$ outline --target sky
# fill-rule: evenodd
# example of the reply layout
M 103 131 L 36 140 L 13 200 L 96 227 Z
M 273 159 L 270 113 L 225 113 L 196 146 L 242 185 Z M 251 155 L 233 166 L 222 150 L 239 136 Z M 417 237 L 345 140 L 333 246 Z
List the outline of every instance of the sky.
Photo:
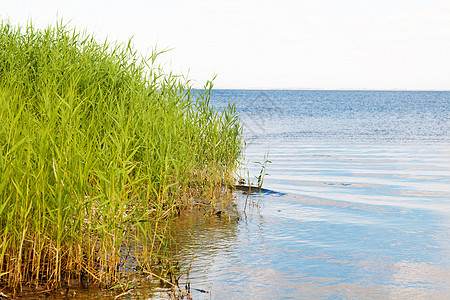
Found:
M 163 1 L 141 0 L 80 0 L 76 1 L 58 0 L 0 0 L 0 19 L 8 19 L 13 24 L 26 25 L 30 19 L 35 26 L 43 28 L 54 24 L 61 19 L 72 27 L 92 33 L 101 41 L 105 39 L 126 43 L 132 36 L 135 48 L 144 55 L 156 46 L 158 50 L 173 49 L 159 57 L 159 63 L 176 72 L 188 76 L 196 87 L 201 87 L 216 74 L 214 88 L 267 89 L 319 89 L 450 90 L 450 0 L 237 0 L 169 0 Z

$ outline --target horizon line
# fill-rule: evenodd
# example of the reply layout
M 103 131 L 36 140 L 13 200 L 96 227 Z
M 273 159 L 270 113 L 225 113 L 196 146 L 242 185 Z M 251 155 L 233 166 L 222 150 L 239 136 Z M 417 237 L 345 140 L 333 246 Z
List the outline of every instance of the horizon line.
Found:
M 415 92 L 413 91 L 422 92 L 450 92 L 450 89 L 405 89 L 399 88 L 387 89 L 365 88 L 232 88 L 214 87 L 213 85 L 213 90 L 287 90 L 298 91 L 302 90 L 319 91 L 408 91 Z M 204 87 L 192 87 L 197 90 L 204 89 Z

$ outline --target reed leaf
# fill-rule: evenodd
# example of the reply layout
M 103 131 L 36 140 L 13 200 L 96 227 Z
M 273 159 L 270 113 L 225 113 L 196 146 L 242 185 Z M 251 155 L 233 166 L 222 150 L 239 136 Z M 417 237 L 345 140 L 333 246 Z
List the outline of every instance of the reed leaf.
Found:
M 98 42 L 92 36 L 66 27 L 62 22 L 44 29 L 37 29 L 31 23 L 21 28 L 3 20 L 0 27 L 0 222 L 2 240 L 0 247 L 0 286 L 18 295 L 24 285 L 55 288 L 72 279 L 96 282 L 106 286 L 116 285 L 122 275 L 132 271 L 129 266 L 133 262 L 152 267 L 160 260 L 164 231 L 152 223 L 164 219 L 170 219 L 177 207 L 184 205 L 187 198 L 209 196 L 232 179 L 242 152 L 241 129 L 234 105 L 230 105 L 226 111 L 216 111 L 210 104 L 211 81 L 206 84 L 204 92 L 194 93 L 187 79 L 164 71 L 156 62 L 160 53 L 155 50 L 149 58 L 140 57 L 130 41 L 124 45 Z

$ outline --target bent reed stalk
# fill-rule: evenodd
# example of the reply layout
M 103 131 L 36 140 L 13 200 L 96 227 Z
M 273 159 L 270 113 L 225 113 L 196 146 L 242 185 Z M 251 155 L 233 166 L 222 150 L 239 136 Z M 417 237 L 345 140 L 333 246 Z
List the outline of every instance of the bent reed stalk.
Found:
M 154 51 L 149 58 L 140 57 L 132 46 L 97 42 L 93 36 L 69 29 L 62 23 L 40 30 L 29 24 L 22 28 L 2 20 L 0 30 L 0 221 L 1 234 L 0 255 L 0 289 L 19 294 L 24 287 L 54 289 L 72 280 L 94 282 L 109 287 L 119 282 L 124 273 L 130 272 L 129 256 L 142 268 L 153 266 L 160 258 L 158 247 L 164 239 L 157 220 L 170 218 L 177 208 L 193 197 L 211 197 L 224 184 L 231 182 L 242 152 L 241 127 L 233 104 L 223 111 L 214 111 L 209 102 L 212 83 L 208 81 L 204 91 L 195 93 L 183 77 L 165 73 L 154 61 L 160 53 Z

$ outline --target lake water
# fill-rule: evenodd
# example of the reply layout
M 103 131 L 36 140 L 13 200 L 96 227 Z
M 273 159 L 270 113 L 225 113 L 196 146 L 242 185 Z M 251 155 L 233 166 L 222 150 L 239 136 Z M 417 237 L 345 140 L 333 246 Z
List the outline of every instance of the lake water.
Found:
M 235 101 L 243 122 L 247 143 L 246 168 L 255 183 L 261 167 L 256 161 L 262 161 L 266 152 L 272 162 L 268 164 L 263 186 L 270 191 L 248 197 L 241 192 L 236 192 L 238 218 L 203 217 L 196 214 L 182 216 L 176 227 L 180 252 L 178 258 L 184 267 L 191 267 L 190 274 L 179 281 L 189 282 L 192 299 L 362 299 L 443 299 L 450 296 L 450 92 L 352 91 L 279 91 L 215 90 L 212 95 L 214 105 L 221 107 L 220 99 Z
M 190 270 L 179 279 L 180 286 L 188 291 L 193 299 L 450 299 L 450 92 L 300 91 L 215 90 L 211 101 L 219 108 L 225 106 L 219 99 L 235 101 L 243 123 L 247 143 L 246 162 L 241 174 L 255 183 L 259 172 L 266 153 L 271 161 L 267 166 L 263 193 L 251 195 L 235 191 L 235 204 L 222 216 L 207 216 L 195 212 L 182 214 L 173 227 L 177 251 L 173 250 L 182 270 Z M 132 291 L 122 298 L 143 299 L 166 299 L 171 297 L 171 287 L 162 287 L 153 281 Z M 104 292 L 87 296 L 92 299 L 107 297 Z

